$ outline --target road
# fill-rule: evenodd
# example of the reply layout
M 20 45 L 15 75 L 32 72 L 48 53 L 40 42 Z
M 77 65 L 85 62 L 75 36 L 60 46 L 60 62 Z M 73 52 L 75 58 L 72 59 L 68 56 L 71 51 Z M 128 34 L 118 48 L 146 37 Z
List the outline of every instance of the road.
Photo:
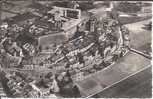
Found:
M 151 78 L 152 74 L 151 73 L 151 67 L 150 67 L 135 75 L 130 77 L 122 82 L 119 83 L 113 86 L 108 89 L 104 90 L 104 91 L 92 97 L 97 98 L 95 97 L 99 98 L 97 97 L 114 98 L 151 98 L 151 93 L 152 95 L 151 90 L 153 89 L 151 89 L 152 87 L 151 80 L 152 82 Z

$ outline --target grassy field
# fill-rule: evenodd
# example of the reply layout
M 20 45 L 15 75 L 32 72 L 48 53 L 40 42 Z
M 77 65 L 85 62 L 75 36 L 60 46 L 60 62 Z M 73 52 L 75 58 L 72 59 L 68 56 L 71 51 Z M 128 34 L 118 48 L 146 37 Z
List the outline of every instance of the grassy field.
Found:
M 153 18 L 151 17 L 153 16 L 149 16 L 143 17 L 134 16 L 132 17 L 120 17 L 119 19 L 122 24 L 128 24 L 137 22 L 149 19 Z

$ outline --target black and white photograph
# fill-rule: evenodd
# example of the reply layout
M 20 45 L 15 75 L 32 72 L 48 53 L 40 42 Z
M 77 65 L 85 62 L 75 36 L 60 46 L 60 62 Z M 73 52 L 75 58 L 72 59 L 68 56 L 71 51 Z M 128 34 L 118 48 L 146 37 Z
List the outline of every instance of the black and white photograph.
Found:
M 152 1 L 113 1 L 85 0 L 81 1 L 77 0 L 0 0 L 0 98 L 4 99 L 11 98 L 34 98 L 47 99 L 58 98 L 56 99 L 65 98 L 152 98 L 152 67 L 151 63 L 152 57 L 152 39 Z

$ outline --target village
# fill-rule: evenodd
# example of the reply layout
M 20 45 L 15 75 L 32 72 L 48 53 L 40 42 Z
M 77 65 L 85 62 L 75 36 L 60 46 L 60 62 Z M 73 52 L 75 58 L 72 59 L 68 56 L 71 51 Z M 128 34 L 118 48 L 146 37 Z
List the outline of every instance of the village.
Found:
M 30 5 L 23 7 L 24 11 L 15 12 L 10 10 L 6 11 L 5 4 L 13 6 L 18 6 L 19 4 L 15 5 L 14 3 L 8 2 L 4 0 L 0 3 L 5 7 L 0 10 L 11 13 L 18 15 L 9 18 L 7 17 L 1 21 L 0 36 L 0 57 L 1 75 L 5 75 L 1 79 L 2 85 L 8 97 L 22 97 L 26 98 L 33 97 L 70 97 L 87 97 L 91 95 L 87 93 L 82 93 L 81 89 L 79 84 L 94 75 L 112 66 L 121 59 L 125 57 L 131 51 L 139 54 L 146 58 L 146 64 L 149 62 L 147 59 L 151 59 L 150 51 L 146 52 L 140 52 L 136 50 L 131 48 L 131 39 L 130 35 L 131 31 L 125 25 L 124 21 L 121 20 L 120 16 L 123 16 L 119 11 L 113 10 L 117 3 L 116 2 L 110 3 L 100 2 L 101 4 L 99 8 L 95 8 L 87 10 L 81 10 L 81 3 L 73 1 L 68 3 L 66 7 L 57 6 L 61 4 L 55 1 L 55 5 L 50 5 L 49 3 L 43 4 L 36 2 L 31 3 L 34 5 L 42 6 L 41 9 L 37 8 L 29 7 Z M 151 30 L 151 20 L 150 23 L 146 23 L 145 27 L 148 31 Z M 147 19 L 139 19 L 143 21 L 150 18 L 150 12 L 145 12 L 147 13 L 145 17 L 143 17 Z M 138 7 L 144 3 L 136 3 Z M 135 17 L 135 15 L 127 14 L 130 16 Z M 107 87 L 104 83 L 103 88 Z

